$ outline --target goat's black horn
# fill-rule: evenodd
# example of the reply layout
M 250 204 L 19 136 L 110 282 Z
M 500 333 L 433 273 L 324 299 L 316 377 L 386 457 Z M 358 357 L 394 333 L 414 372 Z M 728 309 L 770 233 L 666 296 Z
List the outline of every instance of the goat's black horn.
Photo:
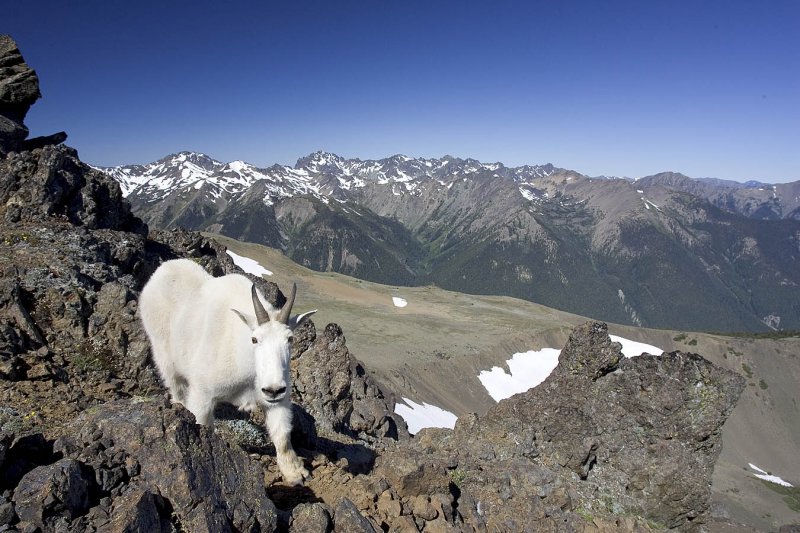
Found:
M 257 320 L 258 325 L 265 324 L 263 323 L 269 322 L 270 318 L 269 315 L 263 306 L 258 296 L 255 284 L 253 284 L 251 289 L 252 297 L 253 304 Z
M 287 324 L 290 316 L 295 299 L 296 293 L 296 283 L 293 283 L 291 291 L 285 304 L 281 309 L 277 320 L 283 324 Z

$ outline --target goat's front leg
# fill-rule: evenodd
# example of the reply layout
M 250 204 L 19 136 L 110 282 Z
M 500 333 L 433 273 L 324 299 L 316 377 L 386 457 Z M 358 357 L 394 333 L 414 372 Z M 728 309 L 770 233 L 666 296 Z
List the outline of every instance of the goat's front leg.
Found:
M 304 478 L 308 477 L 309 473 L 292 447 L 290 435 L 292 427 L 292 410 L 290 403 L 282 403 L 278 405 L 268 407 L 266 411 L 266 425 L 271 438 L 275 446 L 278 465 L 285 482 L 294 485 L 301 485 Z
M 210 395 L 202 393 L 199 389 L 193 388 L 189 388 L 184 406 L 194 414 L 197 424 L 210 427 L 213 432 L 214 410 L 214 400 Z

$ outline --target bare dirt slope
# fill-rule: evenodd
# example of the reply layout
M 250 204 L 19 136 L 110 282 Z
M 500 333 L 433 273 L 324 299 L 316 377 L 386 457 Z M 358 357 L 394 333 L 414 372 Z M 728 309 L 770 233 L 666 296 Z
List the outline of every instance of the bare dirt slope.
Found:
M 276 250 L 215 235 L 215 239 L 236 253 L 256 260 L 274 274 L 268 278 L 283 287 L 298 283 L 297 311 L 320 309 L 314 319 L 321 326 L 334 321 L 344 329 L 351 352 L 398 398 L 405 397 L 418 402 L 427 402 L 461 415 L 470 412 L 484 413 L 494 403 L 477 378 L 480 371 L 501 365 L 515 352 L 562 347 L 571 328 L 587 319 L 515 298 L 460 294 L 433 287 L 394 287 L 367 282 L 335 273 L 319 273 L 296 264 Z M 693 351 L 746 377 L 749 384 L 724 428 L 724 446 L 714 474 L 714 495 L 718 515 L 763 532 L 787 523 L 800 523 L 797 494 L 779 494 L 775 486 L 756 479 L 747 463 L 754 464 L 796 485 L 800 482 L 800 338 L 774 339 L 741 338 L 701 333 L 646 329 L 610 324 L 610 333 L 670 350 Z M 404 298 L 408 306 L 396 307 L 392 297 Z

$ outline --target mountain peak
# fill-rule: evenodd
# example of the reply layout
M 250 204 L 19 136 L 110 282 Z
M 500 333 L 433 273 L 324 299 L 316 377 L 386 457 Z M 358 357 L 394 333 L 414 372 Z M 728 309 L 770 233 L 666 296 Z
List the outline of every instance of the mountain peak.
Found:
M 668 171 L 663 171 L 647 177 L 652 178 L 657 178 L 663 180 L 682 180 L 693 179 L 683 174 L 678 172 Z
M 173 165 L 180 165 L 184 163 L 191 163 L 208 170 L 224 165 L 220 162 L 203 153 L 185 150 L 177 153 L 171 154 L 157 161 L 156 164 L 167 163 Z
M 345 159 L 333 153 L 321 150 L 318 150 L 304 157 L 298 159 L 295 165 L 295 169 L 307 169 L 313 171 L 320 171 L 332 168 L 339 168 L 345 161 Z

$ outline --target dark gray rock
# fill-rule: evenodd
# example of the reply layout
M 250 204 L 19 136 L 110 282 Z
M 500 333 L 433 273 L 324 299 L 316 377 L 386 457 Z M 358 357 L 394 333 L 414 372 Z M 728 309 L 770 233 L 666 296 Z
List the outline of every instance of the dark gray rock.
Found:
M 20 149 L 24 140 L 29 135 L 29 130 L 25 125 L 10 119 L 0 114 L 0 157 L 4 157 L 7 153 L 15 151 Z
M 376 471 L 389 482 L 400 497 L 412 497 L 443 492 L 447 493 L 451 479 L 445 466 L 435 459 L 431 459 L 428 454 L 412 449 L 399 449 L 393 453 L 379 458 L 376 464 Z
M 61 217 L 76 225 L 91 229 L 109 229 L 132 232 L 144 235 L 147 230 L 145 225 L 131 214 L 129 205 L 124 201 L 118 184 L 102 173 L 92 169 L 80 161 L 75 150 L 61 145 L 48 146 L 28 152 L 17 153 L 0 163 L 0 212 L 8 223 L 24 221 L 37 222 L 46 217 Z
M 0 34 L 0 113 L 22 122 L 28 110 L 41 96 L 37 74 L 25 62 L 15 42 L 10 36 Z
M 114 530 L 123 530 L 122 524 L 151 524 L 164 529 L 169 522 L 185 531 L 273 531 L 277 524 L 277 510 L 264 489 L 262 469 L 242 451 L 229 445 L 206 428 L 196 425 L 191 414 L 182 408 L 172 409 L 157 401 L 119 401 L 105 404 L 82 414 L 70 427 L 70 432 L 84 446 L 78 456 L 97 464 L 99 454 L 105 457 L 119 457 L 127 469 L 121 477 L 124 483 L 110 483 L 113 508 L 111 513 Z
M 0 34 L 0 157 L 4 156 L 9 152 L 19 150 L 28 134 L 28 130 L 24 125 L 24 120 L 31 105 L 40 97 L 39 84 L 37 75 L 25 62 L 16 44 L 10 36 Z
M 21 150 L 26 151 L 34 150 L 46 146 L 60 144 L 67 140 L 68 135 L 62 131 L 54 134 L 27 139 L 21 144 Z
M 346 498 L 342 498 L 336 507 L 334 517 L 335 531 L 339 532 L 360 533 L 377 533 L 378 530 L 373 526 L 371 522 L 361 515 L 353 502 Z
M 575 330 L 568 340 L 559 357 L 559 363 L 556 369 L 556 373 L 566 373 L 584 377 L 589 376 L 593 381 L 615 370 L 623 357 L 620 344 L 612 342 L 609 338 L 606 325 L 598 322 L 582 325 L 580 330 Z
M 92 487 L 92 482 L 84 465 L 73 459 L 63 459 L 51 465 L 37 467 L 23 477 L 14 491 L 13 499 L 17 515 L 22 520 L 44 527 L 46 519 L 61 516 L 71 520 L 86 512 L 89 507 L 89 493 Z
M 290 531 L 296 532 L 317 533 L 327 533 L 332 530 L 331 510 L 327 505 L 320 503 L 311 503 L 307 504 L 299 504 L 294 509 L 291 516 Z
M 39 466 L 51 465 L 59 458 L 52 454 L 52 444 L 40 433 L 29 433 L 15 438 L 11 446 L 6 450 L 5 459 L 0 470 L 0 490 L 13 489 L 27 473 Z M 14 432 L 19 432 L 19 427 L 25 428 L 24 419 L 16 413 L 4 426 Z
M 107 523 L 100 525 L 98 531 L 105 533 L 141 532 L 170 533 L 175 530 L 171 509 L 163 498 L 146 490 L 135 490 L 125 494 L 115 506 Z
M 317 335 L 311 348 L 303 353 L 293 361 L 292 369 L 294 386 L 296 391 L 295 401 L 299 404 L 313 417 L 319 430 L 324 434 L 341 433 L 372 441 L 384 438 L 395 439 L 408 439 L 408 432 L 404 421 L 392 413 L 392 405 L 378 385 L 369 375 L 361 364 L 350 355 L 342 329 L 337 324 L 329 324 L 321 335 Z
M 608 341 L 605 323 L 588 323 L 575 329 L 562 353 L 563 361 L 552 375 L 540 386 L 500 404 L 484 417 L 483 431 L 505 432 L 524 442 L 532 439 L 542 462 L 549 465 L 565 467 L 587 482 L 582 493 L 604 494 L 610 511 L 634 513 L 670 527 L 690 527 L 704 517 L 710 507 L 710 482 L 714 464 L 721 450 L 721 428 L 744 388 L 744 380 L 739 375 L 715 366 L 698 355 L 678 353 L 622 359 L 619 346 Z M 499 456 L 516 454 L 517 445 L 507 438 L 495 444 L 495 451 Z
M 11 446 L 13 439 L 13 435 L 5 431 L 0 426 L 0 472 L 2 472 L 3 466 L 5 462 L 7 452 Z M 0 425 L 4 422 L 4 416 L 0 416 Z M 4 409 L 8 411 L 8 408 Z
M 5 526 L 11 523 L 18 518 L 14 509 L 14 505 L 10 502 L 4 500 L 0 505 L 0 527 Z

